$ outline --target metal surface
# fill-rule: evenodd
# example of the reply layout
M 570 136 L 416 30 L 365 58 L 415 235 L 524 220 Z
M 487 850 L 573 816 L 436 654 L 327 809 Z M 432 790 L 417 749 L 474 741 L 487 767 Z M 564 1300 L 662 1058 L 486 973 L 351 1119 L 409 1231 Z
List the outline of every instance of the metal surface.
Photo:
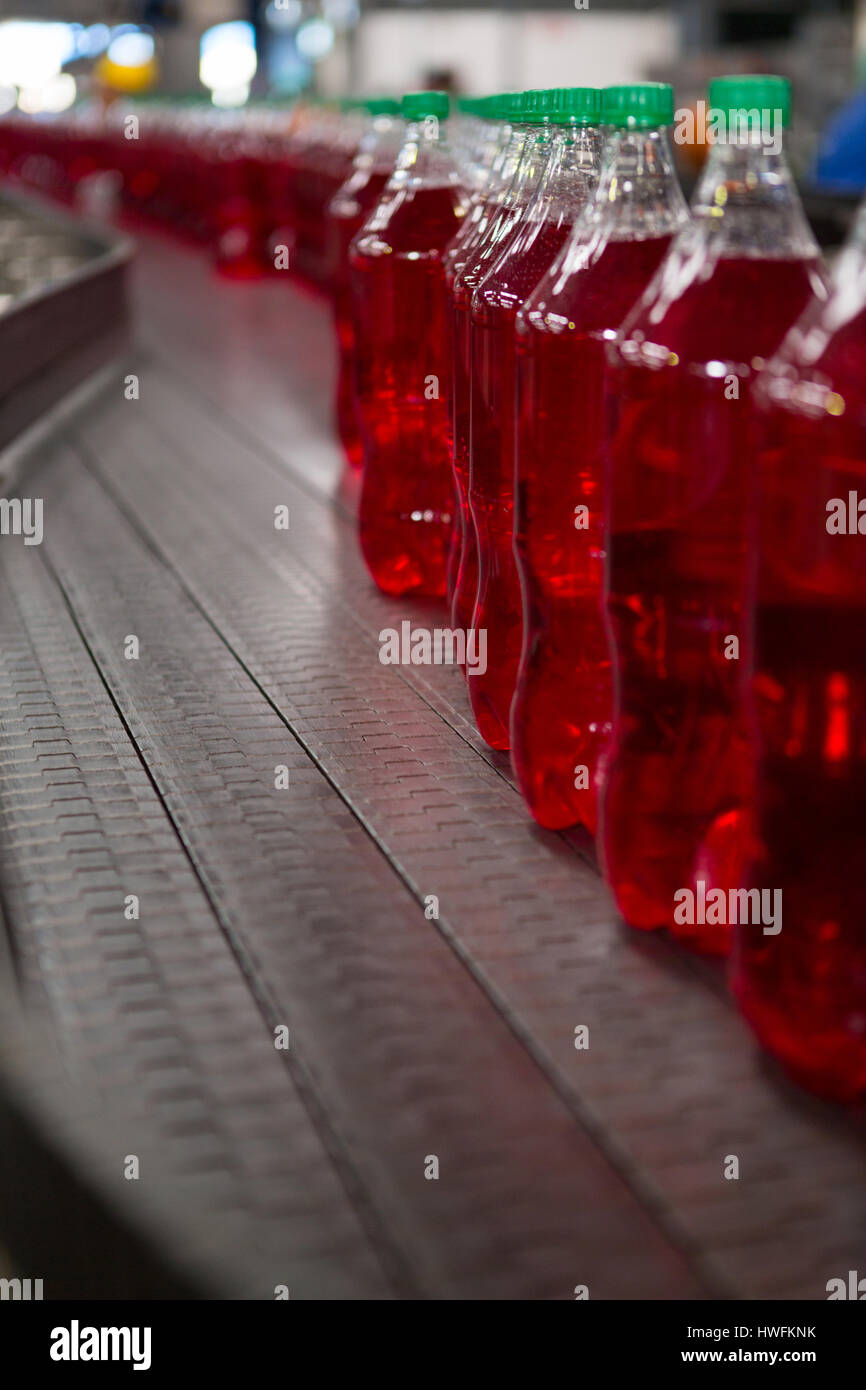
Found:
M 351 496 L 329 437 L 330 327 L 322 304 L 279 283 L 220 286 L 194 257 L 151 244 L 140 258 L 137 285 L 141 337 L 139 401 L 125 400 L 120 375 L 54 439 L 35 448 L 20 489 L 45 498 L 45 543 L 38 549 L 4 537 L 0 599 L 0 874 L 21 984 L 32 1018 L 45 1021 L 99 1114 L 103 1164 L 93 1182 L 105 1198 L 104 1164 L 142 1148 L 160 1156 L 147 1188 L 160 1230 L 180 1205 L 187 1263 L 256 1298 L 287 1282 L 293 1297 L 570 1298 L 579 1283 L 595 1298 L 824 1297 L 826 1280 L 858 1265 L 866 1212 L 863 1124 L 796 1093 L 760 1058 L 726 998 L 717 970 L 619 925 L 580 839 L 533 829 L 502 759 L 478 744 L 456 670 L 381 666 L 377 633 L 403 619 L 436 624 L 436 610 L 382 598 L 364 576 L 351 525 Z M 119 1217 L 135 1203 L 135 1183 L 113 1194 Z M 274 1050 L 273 1029 L 290 1028 L 289 1051 Z M 277 505 L 290 507 L 289 531 L 274 529 Z M 575 1027 L 589 1026 L 589 1050 L 574 1049 Z M 723 1178 L 729 1154 L 740 1158 L 740 1180 Z M 129 893 L 140 898 L 138 921 L 123 916 Z M 275 786 L 275 767 L 288 767 L 288 788 Z M 136 1140 L 123 1137 L 131 1101 Z
M 0 195 L 0 451 L 66 393 L 75 388 L 125 344 L 127 336 L 126 272 L 132 249 L 128 240 L 86 225 L 48 205 L 42 198 L 5 188 Z M 10 480 L 0 475 L 0 489 Z

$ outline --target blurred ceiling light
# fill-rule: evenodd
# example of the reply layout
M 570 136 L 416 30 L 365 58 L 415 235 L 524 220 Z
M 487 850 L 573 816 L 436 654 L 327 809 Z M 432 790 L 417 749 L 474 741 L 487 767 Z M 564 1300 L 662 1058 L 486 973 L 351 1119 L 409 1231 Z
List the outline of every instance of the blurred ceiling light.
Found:
M 9 20 L 0 22 L 0 84 L 35 89 L 60 72 L 62 65 L 75 54 L 75 41 L 70 24 L 51 22 Z
M 135 26 L 127 25 L 112 29 L 107 50 L 96 64 L 95 72 L 100 81 L 111 90 L 135 94 L 150 89 L 159 77 L 153 35 Z
M 302 18 L 303 6 L 300 0 L 271 0 L 265 10 L 264 18 L 267 25 L 274 30 L 294 29 Z
M 70 73 L 59 73 L 37 88 L 23 88 L 18 95 L 18 107 L 27 114 L 58 113 L 66 110 L 74 103 L 77 92 L 76 80 Z
M 69 73 L 61 73 L 53 79 L 43 88 L 43 104 L 46 111 L 57 113 L 65 110 L 72 106 L 77 96 L 77 83 L 75 77 Z
M 11 110 L 16 106 L 18 97 L 17 89 L 13 86 L 5 86 L 0 86 L 0 115 L 5 114 Z
M 97 23 L 87 27 L 83 41 L 84 50 L 88 56 L 95 56 L 103 52 L 107 47 L 111 38 L 111 32 L 106 24 Z
M 244 105 L 249 98 L 250 90 L 249 84 L 244 83 L 234 87 L 223 87 L 214 89 L 211 94 L 212 103 L 216 106 L 227 108 L 236 108 Z
M 325 57 L 333 47 L 335 36 L 333 27 L 326 19 L 312 18 L 301 25 L 297 32 L 295 41 L 299 53 L 305 58 L 311 61 L 316 61 Z
M 147 64 L 154 58 L 154 41 L 153 36 L 142 31 L 133 29 L 112 36 L 106 53 L 110 62 L 120 67 L 137 68 Z
M 249 84 L 257 69 L 257 59 L 253 26 L 245 21 L 231 21 L 211 27 L 202 35 L 200 46 L 199 76 L 203 85 L 213 91 L 237 92 Z M 243 104 L 242 101 L 228 104 Z

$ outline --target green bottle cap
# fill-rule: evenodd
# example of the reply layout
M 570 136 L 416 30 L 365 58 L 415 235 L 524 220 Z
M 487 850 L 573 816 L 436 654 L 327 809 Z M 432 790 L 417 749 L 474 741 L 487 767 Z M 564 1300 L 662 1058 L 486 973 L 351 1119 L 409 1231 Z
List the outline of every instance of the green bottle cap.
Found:
M 429 117 L 444 119 L 448 118 L 450 107 L 450 99 L 448 93 L 439 91 L 424 91 L 409 93 L 403 96 L 401 105 L 402 115 L 408 120 L 413 121 L 422 120 Z
M 367 112 L 372 116 L 388 115 L 395 116 L 400 114 L 400 102 L 392 97 L 381 96 L 366 98 L 363 104 Z
M 501 101 L 502 119 L 516 124 L 522 120 L 526 106 L 526 96 L 524 92 L 515 91 L 502 94 Z
M 501 92 L 483 99 L 486 105 L 486 113 L 488 118 L 500 121 L 515 122 L 519 121 L 523 113 L 524 101 L 524 94 L 519 92 Z
M 524 103 L 522 117 L 523 123 L 544 124 L 551 120 L 556 111 L 559 89 L 530 89 L 523 93 Z
M 615 84 L 602 91 L 602 123 L 622 128 L 643 129 L 674 124 L 674 99 L 672 85 L 664 83 Z
M 747 120 L 760 124 L 763 129 L 771 131 L 779 118 L 783 127 L 789 125 L 791 100 L 789 81 L 783 77 L 771 75 L 732 75 L 715 79 L 709 83 L 708 94 L 709 106 L 716 112 L 721 112 L 726 126 L 731 123 L 731 113 L 748 113 Z
M 601 90 L 593 87 L 558 88 L 556 108 L 551 120 L 559 124 L 594 125 L 599 123 L 601 118 Z

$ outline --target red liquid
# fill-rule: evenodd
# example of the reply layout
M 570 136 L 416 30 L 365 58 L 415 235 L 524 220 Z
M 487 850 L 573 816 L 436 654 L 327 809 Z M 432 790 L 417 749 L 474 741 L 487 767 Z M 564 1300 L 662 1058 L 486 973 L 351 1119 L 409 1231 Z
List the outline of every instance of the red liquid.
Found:
M 288 162 L 295 228 L 295 241 L 292 261 L 293 271 L 320 289 L 330 289 L 327 244 L 327 209 L 331 200 L 350 175 L 356 150 L 356 145 L 332 143 L 333 135 L 321 130 L 314 139 L 303 143 L 294 151 L 290 149 Z
M 818 382 L 845 402 L 842 415 L 772 408 L 760 460 L 760 568 L 756 606 L 754 695 L 758 728 L 758 791 L 756 825 L 760 856 L 749 881 L 782 891 L 783 925 L 779 935 L 764 935 L 760 926 L 738 927 L 734 937 L 733 985 L 741 1007 L 763 1044 L 804 1084 L 829 1097 L 849 1101 L 866 1092 L 866 879 L 863 872 L 863 827 L 866 822 L 866 536 L 827 533 L 827 501 L 866 495 L 866 337 L 865 284 L 843 298 L 841 285 L 822 317 L 832 323 L 836 304 L 843 300 L 845 319 L 814 364 L 798 369 L 793 381 Z
M 362 462 L 362 447 L 355 406 L 355 336 L 349 275 L 349 249 L 351 242 L 379 200 L 391 171 L 363 168 L 355 171 L 331 201 L 328 213 L 328 257 L 332 287 L 338 354 L 338 370 L 336 391 L 335 412 L 338 434 L 351 466 L 360 469 Z
M 459 545 L 459 554 L 452 563 L 457 571 L 453 574 L 451 604 L 452 626 L 467 631 L 471 628 L 477 594 L 478 574 L 478 552 L 476 531 L 469 504 L 469 442 L 470 420 L 471 332 L 469 309 L 470 292 L 455 281 L 451 291 L 449 337 L 452 365 L 452 409 L 451 432 L 452 462 L 458 520 L 455 530 L 454 549 Z
M 454 507 L 448 436 L 448 364 L 445 314 L 446 306 L 442 253 L 456 230 L 464 210 L 461 189 L 447 186 L 414 188 L 404 186 L 386 196 L 351 247 L 350 261 L 357 330 L 357 406 L 363 446 L 364 466 L 359 515 L 361 550 L 375 582 L 386 592 L 444 595 Z
M 236 279 L 257 279 L 263 275 L 264 269 L 260 257 L 260 236 L 252 177 L 252 160 L 239 152 L 225 154 L 215 166 L 214 223 L 214 261 L 217 271 L 223 276 Z
M 296 245 L 294 202 L 292 192 L 292 169 L 283 148 L 269 148 L 261 169 L 261 193 L 265 216 L 262 231 L 262 261 L 268 273 L 280 277 L 291 271 Z M 287 253 L 288 266 L 284 265 Z
M 466 249 L 464 261 L 455 263 L 450 288 L 450 337 L 452 365 L 452 459 L 459 517 L 457 533 L 461 549 L 454 582 L 451 608 L 452 626 L 467 631 L 472 627 L 478 588 L 478 537 L 469 502 L 471 375 L 472 348 L 471 301 L 473 292 L 501 253 L 514 231 L 515 221 L 522 209 L 514 206 L 505 207 L 494 194 L 485 216 L 478 224 L 477 235 Z
M 511 714 L 512 759 L 519 784 L 533 817 L 546 828 L 560 828 L 581 822 L 594 833 L 597 819 L 597 793 L 602 752 L 609 733 L 612 698 L 609 653 L 603 618 L 604 532 L 602 494 L 607 335 L 616 330 L 645 287 L 670 244 L 670 236 L 636 241 L 609 241 L 591 264 L 576 259 L 571 274 L 565 266 L 556 285 L 545 278 L 517 321 L 518 435 L 514 546 L 524 597 L 524 641 Z M 586 525 L 575 526 L 577 507 L 587 508 Z
M 611 372 L 607 608 L 615 659 L 615 715 L 600 812 L 604 869 L 619 908 L 627 922 L 643 929 L 665 926 L 700 950 L 723 953 L 729 932 L 725 925 L 675 923 L 675 893 L 703 879 L 710 887 L 739 886 L 746 831 L 743 808 L 750 802 L 751 762 L 743 709 L 743 673 L 749 666 L 749 640 L 745 625 L 746 537 L 755 413 L 749 386 L 757 364 L 771 355 L 821 279 L 817 264 L 798 260 L 720 259 L 703 281 L 669 261 L 665 284 L 677 294 L 655 322 L 646 308 L 630 325 Z M 654 368 L 624 359 L 640 331 L 645 335 L 645 352 L 660 364 Z M 726 398 L 726 378 L 736 372 L 738 397 Z M 726 658 L 732 636 L 739 640 L 739 659 Z
M 448 438 L 451 455 L 455 500 L 455 511 L 446 577 L 446 600 L 451 613 L 460 577 L 460 568 L 467 540 L 467 526 L 472 526 L 468 501 L 468 455 L 465 448 L 459 462 L 456 455 L 454 409 L 459 395 L 465 392 L 468 400 L 468 386 L 461 380 L 458 388 L 456 377 L 458 369 L 456 357 L 455 326 L 452 304 L 455 280 L 480 242 L 496 203 L 495 196 L 478 198 L 472 203 L 455 236 L 445 251 L 443 262 L 447 302 L 446 327 L 449 360 L 452 368 Z M 473 606 L 477 577 L 477 571 L 473 584 Z M 472 613 L 464 626 L 468 628 Z
M 523 636 L 523 602 L 513 550 L 516 403 L 515 360 L 515 324 L 518 311 L 561 248 L 571 229 L 570 223 L 553 219 L 539 223 L 521 223 L 508 243 L 503 256 L 473 295 L 471 313 L 472 387 L 469 500 L 478 542 L 478 586 L 472 626 L 487 633 L 487 669 L 468 680 L 469 694 L 479 731 L 491 748 L 509 748 L 509 718 Z

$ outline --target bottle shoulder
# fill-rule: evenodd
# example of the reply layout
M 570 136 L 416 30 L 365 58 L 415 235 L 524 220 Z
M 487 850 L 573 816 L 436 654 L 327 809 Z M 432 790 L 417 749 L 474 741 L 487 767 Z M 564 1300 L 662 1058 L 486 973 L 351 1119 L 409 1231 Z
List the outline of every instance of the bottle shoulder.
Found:
M 465 213 L 467 198 L 461 186 L 455 182 L 431 185 L 406 182 L 395 183 L 392 178 L 386 185 L 381 197 L 355 238 L 351 248 L 354 255 L 377 257 L 391 254 L 420 255 L 431 254 L 440 255 L 455 234 Z
M 608 229 L 597 227 L 591 236 L 582 236 L 578 228 L 528 297 L 522 313 L 532 330 L 554 334 L 596 332 L 606 337 L 614 334 L 651 279 L 672 243 L 670 235 L 637 239 L 610 237 Z
M 626 318 L 617 337 L 616 354 L 630 364 L 651 367 L 713 362 L 718 365 L 761 366 L 775 352 L 792 323 L 813 299 L 825 301 L 828 290 L 827 274 L 819 255 L 802 256 L 716 253 L 701 238 L 686 234 L 674 242 L 647 288 Z
M 764 394 L 807 415 L 815 413 L 841 415 L 855 406 L 861 418 L 866 416 L 866 258 L 845 257 L 826 301 L 814 300 L 788 334 L 779 351 L 768 365 Z
M 532 293 L 571 231 L 571 224 L 560 211 L 552 210 L 549 217 L 533 221 L 525 219 L 517 225 L 496 259 L 483 275 L 474 292 L 479 305 L 512 309 L 516 298 L 521 303 Z

